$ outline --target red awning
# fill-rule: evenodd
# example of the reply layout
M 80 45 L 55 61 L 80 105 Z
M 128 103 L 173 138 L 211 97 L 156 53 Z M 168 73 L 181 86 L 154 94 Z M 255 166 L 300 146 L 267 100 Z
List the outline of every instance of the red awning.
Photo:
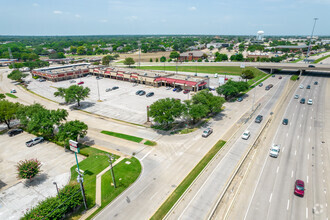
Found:
M 198 85 L 199 87 L 203 86 L 207 84 L 206 82 L 202 82 L 202 83 Z
M 186 84 L 188 86 L 196 86 L 197 82 L 187 81 Z
M 117 77 L 120 76 L 118 77 L 123 77 L 125 75 L 123 74 L 118 74 L 117 72 Z
M 131 75 L 131 78 L 135 78 L 138 79 L 138 76 Z

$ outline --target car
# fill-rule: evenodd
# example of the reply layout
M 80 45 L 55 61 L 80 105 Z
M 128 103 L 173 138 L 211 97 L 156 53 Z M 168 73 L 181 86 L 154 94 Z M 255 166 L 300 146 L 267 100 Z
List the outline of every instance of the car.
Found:
M 30 147 L 39 143 L 43 142 L 44 140 L 44 138 L 42 137 L 38 137 L 31 139 L 31 140 L 26 142 L 26 146 L 29 147 Z
M 112 90 L 115 90 L 120 88 L 118 86 L 114 86 L 113 88 L 112 86 Z
M 315 66 L 313 65 L 308 65 L 309 68 L 315 68 Z
M 283 125 L 288 125 L 288 119 L 286 118 L 284 118 L 282 122 Z
M 282 79 L 282 76 L 280 76 L 279 79 Z
M 42 82 L 47 81 L 43 78 L 39 78 L 38 81 L 40 82 Z
M 190 92 L 190 90 L 187 90 L 187 89 L 182 92 L 185 94 L 186 94 Z
M 298 99 L 299 97 L 299 95 L 297 93 L 294 97 L 294 99 Z
M 308 105 L 312 105 L 313 103 L 312 99 L 309 99 L 307 102 Z
M 300 101 L 301 104 L 305 104 L 305 98 L 302 98 Z
M 259 85 L 259 87 L 262 87 L 263 85 L 262 81 Z
M 301 83 L 299 87 L 301 89 L 303 89 L 304 87 Z
M 255 120 L 255 123 L 261 123 L 262 119 L 263 121 L 263 116 L 262 115 L 258 115 Z
M 23 130 L 21 129 L 13 129 L 9 131 L 8 132 L 7 134 L 11 137 L 14 136 L 23 132 Z
M 144 90 L 139 90 L 134 94 L 139 95 L 139 93 L 143 91 Z
M 318 85 L 318 82 L 316 81 L 315 80 L 314 85 Z
M 181 88 L 177 88 L 176 92 L 181 92 L 183 90 Z
M 95 78 L 98 80 L 103 78 L 99 76 L 98 76 Z
M 108 92 L 112 90 L 111 88 L 108 88 L 104 91 Z
M 246 140 L 249 139 L 250 135 L 250 131 L 246 130 L 248 131 L 245 131 L 242 135 L 242 139 Z
M 298 179 L 298 180 L 295 181 L 294 192 L 295 195 L 302 197 L 304 196 L 304 192 L 305 190 L 304 185 L 304 181 Z
M 310 89 L 312 87 L 309 85 L 307 85 L 306 89 Z
M 244 98 L 241 97 L 237 98 L 238 103 L 239 102 L 242 102 L 244 100 L 242 99 Z
M 208 128 L 204 130 L 202 134 L 203 135 L 201 136 L 206 138 L 207 137 L 212 133 L 213 133 L 213 129 L 212 128 Z
M 175 88 L 171 91 L 175 92 L 177 89 L 178 88 Z
M 80 85 L 85 84 L 83 83 L 85 82 L 81 81 L 76 84 Z
M 143 90 L 137 95 L 141 96 L 146 94 L 147 93 Z
M 273 86 L 273 84 L 270 84 L 266 86 L 265 89 L 266 90 L 268 90 L 272 88 Z
M 154 95 L 154 92 L 151 92 L 147 93 L 146 97 L 150 97 Z
M 10 93 L 16 93 L 16 90 L 15 89 L 11 89 Z
M 170 87 L 166 87 L 166 90 L 171 90 L 173 88 Z
M 73 80 L 68 81 L 71 83 L 75 83 L 77 81 Z
M 273 77 L 275 77 L 274 73 L 272 76 Z
M 269 152 L 270 157 L 273 157 L 277 158 L 280 152 L 280 145 L 274 144 L 273 144 L 270 150 L 270 154 Z

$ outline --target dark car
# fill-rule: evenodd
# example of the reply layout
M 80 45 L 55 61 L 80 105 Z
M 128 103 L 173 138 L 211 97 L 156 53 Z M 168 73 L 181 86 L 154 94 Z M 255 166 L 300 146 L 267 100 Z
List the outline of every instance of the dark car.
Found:
M 266 90 L 268 90 L 272 88 L 273 86 L 273 84 L 270 84 L 266 86 L 265 89 Z
M 309 68 L 315 68 L 315 66 L 313 65 L 308 65 Z
M 262 81 L 259 85 L 259 87 L 262 87 L 263 85 Z
M 138 90 L 136 93 L 136 95 L 140 95 L 138 94 L 144 90 Z
M 143 90 L 137 95 L 141 96 L 146 94 L 147 93 Z
M 305 191 L 304 186 L 304 182 L 301 180 L 296 180 L 294 188 L 294 194 L 298 196 L 303 197 L 304 195 L 304 189 Z
M 171 91 L 175 92 L 177 89 L 178 88 L 175 88 Z
M 115 90 L 120 88 L 118 86 L 114 86 L 113 88 L 112 86 L 112 90 Z
M 305 104 L 305 98 L 302 98 L 300 101 L 301 104 Z
M 310 89 L 312 87 L 309 85 L 307 85 L 306 89 Z
M 175 91 L 177 92 L 181 92 L 182 90 L 183 89 L 179 88 Z
M 79 85 L 81 85 L 85 83 L 82 81 L 77 83 Z
M 242 102 L 243 100 L 242 96 L 241 98 L 240 96 L 237 100 L 238 102 Z
M 182 92 L 185 94 L 186 94 L 190 92 L 190 90 L 187 90 L 187 89 Z
M 288 125 L 288 119 L 286 118 L 284 118 L 282 122 L 283 125 Z
M 21 133 L 24 131 L 21 129 L 14 129 L 9 131 L 8 130 L 8 135 L 11 137 Z
M 149 92 L 146 96 L 146 97 L 150 97 L 154 95 L 154 92 Z
M 263 121 L 263 116 L 262 115 L 258 115 L 255 120 L 256 123 L 261 123 L 262 119 Z
M 280 76 L 279 79 L 282 79 L 282 76 Z
M 318 82 L 316 81 L 315 80 L 314 85 L 318 85 Z
M 275 77 L 275 75 L 272 75 L 272 77 Z

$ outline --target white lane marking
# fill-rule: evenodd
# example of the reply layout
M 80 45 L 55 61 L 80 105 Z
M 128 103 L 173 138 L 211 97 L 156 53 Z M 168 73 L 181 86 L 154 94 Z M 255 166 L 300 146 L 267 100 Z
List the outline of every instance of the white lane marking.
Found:
M 296 152 L 297 152 L 295 149 L 295 154 L 296 156 Z
M 308 208 L 306 206 L 306 219 L 308 219 Z
M 293 171 L 292 169 L 291 178 L 293 177 Z
M 312 110 L 313 112 L 313 107 Z
M 284 148 L 283 146 L 282 152 L 283 154 L 284 150 L 285 146 Z
M 279 165 L 277 168 L 277 174 L 279 170 Z
M 155 148 L 152 149 L 144 156 L 143 157 L 141 160 L 141 161 L 145 159 Z
M 309 161 L 309 155 L 308 153 L 307 158 Z
M 302 116 L 300 117 L 303 117 L 303 113 Z
M 287 205 L 287 211 L 289 208 L 290 200 L 288 200 Z
M 300 126 L 301 127 L 302 127 L 301 123 Z
M 299 139 L 299 135 L 298 134 L 297 139 Z
M 307 183 L 309 182 L 308 179 L 309 181 L 309 176 L 307 176 Z
M 158 193 L 157 191 L 151 198 L 150 196 L 150 200 L 152 200 Z
M 294 117 L 294 112 L 293 115 Z
M 269 203 L 271 203 L 272 195 L 272 193 L 271 193 L 269 201 Z
M 324 182 L 325 182 L 324 178 L 323 181 Z
M 322 160 L 322 164 L 323 166 L 323 162 Z
M 311 116 L 311 121 L 313 119 Z
M 296 105 L 296 109 L 297 107 L 299 105 Z
M 310 127 L 310 131 L 312 129 L 311 125 Z
M 310 139 L 309 137 L 309 141 L 310 143 Z
M 327 208 L 327 204 L 326 202 L 326 206 Z
M 288 133 L 286 135 L 288 138 Z

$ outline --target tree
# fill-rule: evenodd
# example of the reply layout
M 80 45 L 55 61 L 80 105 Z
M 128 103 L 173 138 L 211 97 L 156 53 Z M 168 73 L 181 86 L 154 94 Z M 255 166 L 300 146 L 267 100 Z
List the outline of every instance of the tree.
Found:
M 176 59 L 179 58 L 180 54 L 176 51 L 173 51 L 171 52 L 169 57 L 172 59 Z
M 127 57 L 126 59 L 125 57 L 124 64 L 129 66 L 129 67 L 134 64 L 135 64 L 135 62 L 133 58 L 129 57 Z
M 7 98 L 6 97 L 4 94 L 0 93 L 0 100 L 3 99 Z
M 241 74 L 242 79 L 247 79 L 245 80 L 250 79 L 254 78 L 254 74 L 252 70 L 248 69 L 244 69 Z
M 14 103 L 7 101 L 9 100 L 1 100 L 0 103 L 0 123 L 4 123 L 6 124 L 8 129 L 10 129 L 10 122 L 15 119 L 17 118 L 17 113 L 19 109 L 21 106 L 22 105 L 18 103 Z
M 192 119 L 193 121 L 191 122 L 196 123 L 196 121 L 201 119 L 208 115 L 208 111 L 207 107 L 200 103 L 198 104 L 192 104 L 192 100 L 187 100 L 183 101 L 186 103 L 186 110 L 184 113 L 185 116 Z
M 159 60 L 160 59 L 156 58 L 155 62 L 158 62 Z
M 77 85 L 73 85 L 66 89 L 64 88 L 58 88 L 58 92 L 57 90 L 54 94 L 56 98 L 57 97 L 59 96 L 65 99 L 65 102 L 68 103 L 77 102 L 79 107 L 80 107 L 80 101 L 83 100 L 88 97 L 90 93 L 90 89 L 87 87 L 85 87 Z
M 41 170 L 41 164 L 37 159 L 33 159 L 27 160 L 26 158 L 26 160 L 18 162 L 18 163 L 16 166 L 18 174 L 18 178 L 23 179 L 29 179 L 29 180 L 36 176 Z
M 77 54 L 80 55 L 85 55 L 86 54 L 86 50 L 84 46 L 79 46 L 77 49 Z
M 166 62 L 166 58 L 167 57 L 163 56 L 160 58 L 160 62 Z
M 225 101 L 222 97 L 218 97 L 213 95 L 212 93 L 207 90 L 202 90 L 194 95 L 192 98 L 192 103 L 196 105 L 199 104 L 201 104 L 206 107 L 207 111 L 207 113 L 217 113 L 221 111 L 222 106 Z
M 22 78 L 24 78 L 29 74 L 25 74 L 18 70 L 13 70 L 7 77 L 10 79 L 17 81 L 22 81 Z
M 150 58 L 149 62 L 153 62 L 153 60 L 154 59 Z
M 76 120 L 74 121 L 70 121 L 65 123 L 60 126 L 59 127 L 59 131 L 57 135 L 59 141 L 67 141 L 71 139 L 72 140 L 78 141 L 78 137 L 84 138 L 83 137 L 87 135 L 88 126 L 83 122 Z
M 202 59 L 206 59 L 208 56 L 208 55 L 204 53 L 202 56 Z
M 224 95 L 226 100 L 227 100 L 231 97 L 238 95 L 241 92 L 246 91 L 249 87 L 248 83 L 246 82 L 237 82 L 230 80 L 227 83 L 217 88 L 216 90 L 219 95 Z
M 161 99 L 155 102 L 151 105 L 150 104 L 149 113 L 150 117 L 154 118 L 154 121 L 161 124 L 161 125 L 165 125 L 167 128 L 169 124 L 170 124 L 174 122 L 176 118 L 180 117 L 184 110 L 185 106 L 185 105 L 180 102 L 180 100 L 170 99 L 171 98 L 167 98 L 165 99 Z
M 109 65 L 110 61 L 109 57 L 108 56 L 104 56 L 102 59 L 102 65 Z

